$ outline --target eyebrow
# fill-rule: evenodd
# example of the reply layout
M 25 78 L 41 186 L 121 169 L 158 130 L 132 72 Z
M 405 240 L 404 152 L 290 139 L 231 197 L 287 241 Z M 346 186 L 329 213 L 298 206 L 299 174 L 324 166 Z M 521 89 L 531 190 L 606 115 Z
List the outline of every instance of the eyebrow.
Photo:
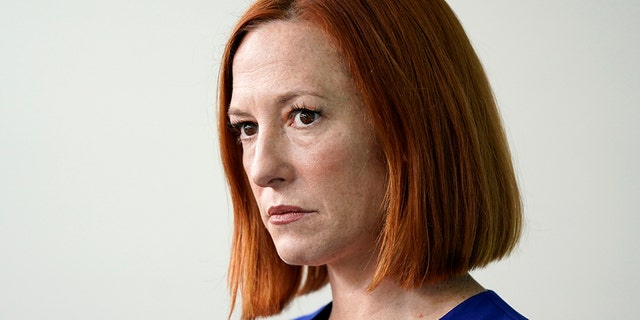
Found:
M 289 91 L 279 95 L 274 99 L 276 105 L 280 106 L 288 104 L 293 100 L 301 96 L 311 96 L 323 99 L 325 99 L 325 97 L 319 93 L 315 91 L 309 90 L 295 90 L 293 91 Z M 230 105 L 226 115 L 231 116 L 231 115 L 240 117 L 249 116 L 250 114 L 244 111 L 234 107 Z
M 250 114 L 241 110 L 236 109 L 238 108 L 229 107 L 229 108 L 227 112 L 227 116 L 246 117 L 250 116 Z
M 278 105 L 282 105 L 287 104 L 292 100 L 293 100 L 298 97 L 303 96 L 311 96 L 320 98 L 324 98 L 324 96 L 323 96 L 317 92 L 308 90 L 294 90 L 296 91 L 291 91 L 284 94 L 280 95 L 276 101 L 277 101 Z

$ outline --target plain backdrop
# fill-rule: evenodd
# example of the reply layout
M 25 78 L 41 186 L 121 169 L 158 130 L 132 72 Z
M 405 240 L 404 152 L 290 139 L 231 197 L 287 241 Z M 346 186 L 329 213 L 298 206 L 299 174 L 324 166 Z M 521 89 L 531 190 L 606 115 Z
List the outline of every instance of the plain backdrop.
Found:
M 216 142 L 216 85 L 220 52 L 235 21 L 247 6 L 248 1 L 190 0 L 176 1 L 0 0 L 0 319 L 225 319 L 229 308 L 226 279 L 232 220 Z M 449 1 L 464 25 L 488 72 L 504 119 L 524 197 L 526 226 L 519 249 L 510 258 L 473 273 L 478 280 L 532 319 L 636 319 L 640 299 L 639 210 L 635 201 L 640 197 L 640 40 L 640 2 L 633 0 L 593 1 L 582 0 L 484 1 Z M 327 289 L 293 303 L 278 320 L 311 312 L 331 299 Z

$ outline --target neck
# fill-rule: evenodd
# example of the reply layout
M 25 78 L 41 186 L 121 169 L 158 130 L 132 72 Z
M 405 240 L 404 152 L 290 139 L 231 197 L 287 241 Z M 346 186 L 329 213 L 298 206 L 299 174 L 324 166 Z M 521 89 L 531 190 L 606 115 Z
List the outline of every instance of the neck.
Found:
M 331 285 L 333 304 L 331 316 L 331 320 L 355 319 L 438 319 L 466 299 L 485 290 L 468 274 L 454 277 L 438 283 L 408 290 L 401 288 L 391 281 L 383 281 L 374 290 L 367 290 L 374 273 L 375 264 L 369 263 L 364 266 L 356 264 L 358 268 L 343 266 L 329 265 L 329 280 Z

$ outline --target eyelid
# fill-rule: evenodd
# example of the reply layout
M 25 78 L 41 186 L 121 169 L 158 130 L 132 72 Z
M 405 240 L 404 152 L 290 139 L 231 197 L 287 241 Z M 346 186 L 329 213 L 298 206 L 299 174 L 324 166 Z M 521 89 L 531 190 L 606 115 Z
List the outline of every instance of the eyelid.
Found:
M 306 112 L 314 114 L 314 118 L 312 122 L 308 124 L 299 125 L 300 128 L 306 128 L 315 124 L 322 116 L 322 110 L 316 107 L 309 107 L 304 104 L 294 104 L 290 106 L 289 114 L 288 112 L 287 116 L 290 127 L 291 126 L 297 127 L 296 126 L 297 117 L 303 112 Z
M 248 134 L 244 131 L 247 125 L 254 125 L 256 132 L 258 129 L 258 125 L 256 121 L 250 120 L 236 119 L 238 120 L 232 120 L 228 117 L 227 125 L 230 130 L 236 137 L 238 143 L 242 144 L 243 141 L 251 139 L 255 134 Z
M 227 127 L 231 130 L 239 130 L 240 126 L 241 126 L 246 122 L 244 121 L 227 121 Z
M 287 125 L 296 127 L 305 128 L 313 125 L 323 116 L 322 112 L 323 111 L 316 107 L 311 107 L 303 103 L 295 103 L 290 105 L 286 114 L 285 115 Z M 258 125 L 256 120 L 248 114 L 243 112 L 236 112 L 238 111 L 228 114 L 227 119 L 227 126 L 240 142 L 254 136 L 254 134 L 246 134 L 245 130 L 244 130 L 247 125 L 255 126 L 257 131 Z M 296 124 L 296 117 L 303 112 L 314 114 L 313 122 L 306 124 Z
M 314 113 L 316 113 L 320 116 L 324 115 L 323 114 L 321 109 L 316 107 L 312 107 L 303 103 L 301 104 L 292 104 L 289 111 L 287 116 L 289 119 L 293 119 L 298 113 L 302 111 L 306 111 Z
M 234 112 L 236 113 L 231 113 L 227 115 L 227 126 L 232 129 L 236 128 L 244 123 L 257 123 L 255 119 L 250 115 L 248 113 L 242 112 Z
M 309 106 L 303 103 L 295 103 L 290 106 L 290 113 L 291 113 L 295 111 L 307 111 L 316 112 L 320 113 L 320 110 L 318 108 Z
M 233 119 L 229 117 L 227 119 L 227 128 L 228 128 L 233 131 L 239 130 L 242 125 L 248 121 L 240 119 Z

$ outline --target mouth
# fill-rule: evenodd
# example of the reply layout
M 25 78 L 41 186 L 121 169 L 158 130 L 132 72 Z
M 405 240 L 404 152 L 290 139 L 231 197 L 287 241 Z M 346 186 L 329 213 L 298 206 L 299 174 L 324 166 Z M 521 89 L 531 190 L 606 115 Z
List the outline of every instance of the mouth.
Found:
M 271 224 L 278 225 L 284 225 L 292 223 L 299 220 L 312 211 L 306 210 L 296 206 L 282 205 L 273 206 L 268 209 L 268 219 Z

